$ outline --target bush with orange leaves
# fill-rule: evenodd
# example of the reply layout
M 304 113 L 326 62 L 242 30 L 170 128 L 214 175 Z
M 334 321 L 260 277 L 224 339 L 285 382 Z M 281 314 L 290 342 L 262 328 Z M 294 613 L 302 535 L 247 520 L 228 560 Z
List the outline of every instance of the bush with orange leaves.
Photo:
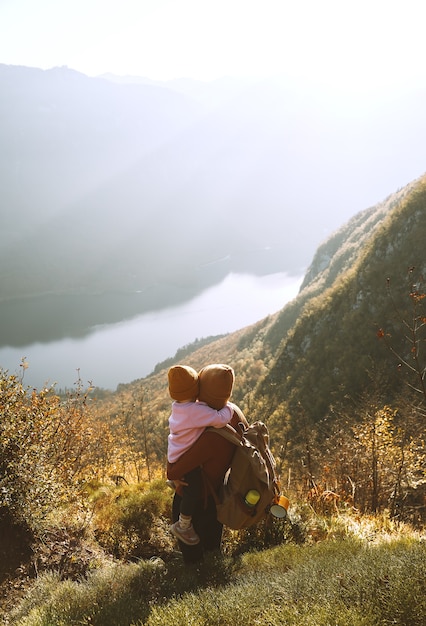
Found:
M 34 536 L 41 532 L 51 512 L 76 499 L 78 491 L 78 476 L 90 448 L 91 440 L 88 423 L 85 416 L 85 405 L 88 394 L 76 394 L 72 401 L 63 402 L 54 392 L 53 388 L 33 389 L 24 387 L 22 379 L 16 375 L 10 375 L 0 368 L 0 527 L 2 518 L 12 519 L 16 525 L 29 528 Z

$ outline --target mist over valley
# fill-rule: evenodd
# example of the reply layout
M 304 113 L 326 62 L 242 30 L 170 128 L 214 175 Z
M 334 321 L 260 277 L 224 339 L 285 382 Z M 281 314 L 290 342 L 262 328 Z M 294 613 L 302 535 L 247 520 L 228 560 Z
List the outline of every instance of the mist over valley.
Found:
M 262 278 L 281 275 L 298 285 L 320 244 L 358 212 L 372 206 L 423 173 L 426 132 L 424 93 L 412 91 L 397 99 L 394 93 L 369 93 L 369 107 L 361 95 L 278 79 L 163 82 L 108 76 L 91 78 L 65 67 L 43 71 L 34 68 L 0 65 L 0 87 L 4 96 L 0 103 L 0 201 L 0 346 L 10 351 L 71 341 L 85 342 L 100 328 L 150 315 L 152 320 L 171 309 L 184 307 L 223 284 L 227 277 L 249 276 Z M 216 332 L 214 308 L 209 321 L 205 315 L 201 330 L 195 323 L 192 335 L 175 333 L 178 347 L 198 337 L 234 330 L 238 320 Z M 268 313 L 249 302 L 250 320 L 241 315 L 240 328 Z M 159 354 L 173 355 L 175 348 L 163 332 Z M 117 372 L 114 379 L 120 383 L 127 377 Z M 240 290 L 252 290 L 242 278 Z M 234 278 L 235 297 L 240 294 Z

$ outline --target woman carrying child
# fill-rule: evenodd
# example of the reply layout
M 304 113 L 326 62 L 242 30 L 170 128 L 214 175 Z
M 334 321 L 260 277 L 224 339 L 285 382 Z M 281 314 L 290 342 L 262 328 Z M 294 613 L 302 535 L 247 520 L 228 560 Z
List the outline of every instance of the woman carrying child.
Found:
M 193 563 L 202 560 L 205 551 L 220 551 L 222 539 L 222 525 L 217 521 L 215 501 L 211 493 L 212 488 L 218 493 L 226 473 L 230 466 L 235 448 L 233 444 L 212 430 L 205 430 L 207 424 L 204 424 L 195 436 L 187 434 L 191 440 L 190 447 L 173 462 L 169 460 L 167 466 L 167 478 L 175 483 L 176 491 L 173 502 L 173 524 L 171 530 L 178 539 L 183 558 L 186 563 Z M 233 409 L 233 405 L 229 402 L 234 382 L 234 371 L 230 366 L 222 364 L 213 364 L 202 369 L 198 374 L 198 403 L 216 411 L 216 427 L 230 423 L 235 429 L 242 419 Z M 191 521 L 197 540 L 184 541 L 176 530 L 176 525 L 181 525 L 181 506 L 188 494 L 184 491 L 188 482 L 190 493 Z M 249 426 L 245 420 L 244 427 Z M 194 381 L 194 391 L 196 386 Z

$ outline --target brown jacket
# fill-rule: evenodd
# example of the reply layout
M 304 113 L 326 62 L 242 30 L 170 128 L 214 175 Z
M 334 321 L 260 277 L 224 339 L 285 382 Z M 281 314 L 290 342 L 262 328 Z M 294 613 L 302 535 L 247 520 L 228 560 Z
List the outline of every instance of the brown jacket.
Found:
M 167 464 L 167 477 L 171 480 L 176 480 L 181 479 L 185 474 L 194 469 L 201 466 L 208 482 L 217 492 L 223 482 L 226 473 L 230 466 L 232 459 L 235 447 L 234 445 L 212 430 L 206 430 L 199 438 L 188 451 L 183 454 L 176 462 Z M 234 428 L 242 420 L 235 412 L 230 423 Z M 180 490 L 178 487 L 177 491 L 179 494 Z M 205 494 L 200 494 L 203 498 Z

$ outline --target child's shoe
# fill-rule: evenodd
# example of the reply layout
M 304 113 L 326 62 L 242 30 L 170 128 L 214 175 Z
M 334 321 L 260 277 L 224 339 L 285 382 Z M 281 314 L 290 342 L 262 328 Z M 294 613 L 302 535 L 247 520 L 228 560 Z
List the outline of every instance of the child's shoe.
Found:
M 181 527 L 179 521 L 178 521 L 170 526 L 170 530 L 173 535 L 184 543 L 188 545 L 197 545 L 200 541 L 199 537 L 191 524 L 188 528 L 184 529 Z

